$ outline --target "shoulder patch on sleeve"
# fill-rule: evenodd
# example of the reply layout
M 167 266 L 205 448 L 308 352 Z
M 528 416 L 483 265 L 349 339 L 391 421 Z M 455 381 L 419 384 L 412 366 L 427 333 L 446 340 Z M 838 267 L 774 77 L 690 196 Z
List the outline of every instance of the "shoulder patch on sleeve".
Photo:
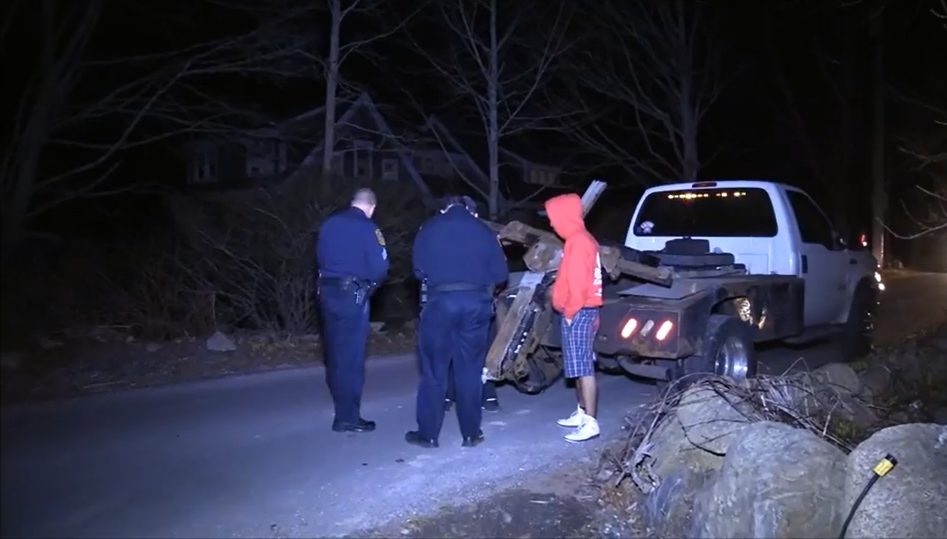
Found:
M 385 240 L 383 235 L 379 228 L 376 228 L 374 232 L 377 240 L 380 246 L 386 246 Z

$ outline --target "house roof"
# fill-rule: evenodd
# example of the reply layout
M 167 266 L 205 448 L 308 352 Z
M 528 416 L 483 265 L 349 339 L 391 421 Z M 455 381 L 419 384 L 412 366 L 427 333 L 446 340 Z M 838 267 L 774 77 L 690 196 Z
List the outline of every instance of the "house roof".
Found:
M 336 127 L 344 126 L 351 123 L 359 111 L 367 112 L 374 124 L 376 132 L 389 139 L 395 147 L 398 157 L 414 183 L 418 187 L 426 201 L 432 198 L 431 190 L 416 168 L 410 154 L 405 147 L 402 140 L 396 136 L 372 99 L 367 92 L 363 92 L 341 115 L 337 116 Z M 299 164 L 296 172 L 290 175 L 290 179 L 294 178 L 304 169 L 318 165 L 325 140 L 323 135 Z M 325 117 L 325 107 L 322 106 L 292 118 L 283 123 L 284 129 L 292 124 L 309 123 Z

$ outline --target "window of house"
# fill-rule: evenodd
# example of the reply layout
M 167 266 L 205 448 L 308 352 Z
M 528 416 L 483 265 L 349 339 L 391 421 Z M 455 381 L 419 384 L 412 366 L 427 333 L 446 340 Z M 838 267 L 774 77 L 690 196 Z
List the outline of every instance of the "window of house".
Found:
M 424 156 L 419 159 L 418 163 L 418 167 L 421 173 L 428 174 L 436 174 L 437 172 L 436 161 L 432 158 L 428 156 Z
M 440 174 L 445 177 L 452 177 L 454 174 L 454 166 L 450 159 L 446 155 L 440 164 Z
M 353 140 L 354 156 L 354 176 L 358 178 L 371 178 L 373 175 L 373 145 L 371 141 L 363 140 Z
M 543 168 L 536 167 L 529 170 L 528 179 L 529 183 L 540 185 L 551 185 L 555 183 L 558 174 L 554 171 Z
M 191 160 L 192 165 L 189 175 L 189 179 L 191 183 L 207 183 L 217 181 L 218 171 L 218 160 L 217 149 L 212 146 L 198 148 L 192 155 Z
M 248 177 L 259 177 L 274 176 L 284 172 L 287 167 L 287 149 L 284 141 L 272 138 L 252 140 L 247 143 L 247 155 L 246 164 Z
M 341 176 L 345 175 L 344 164 L 344 152 L 336 151 L 332 153 L 331 164 L 333 174 Z
M 834 229 L 831 223 L 822 211 L 810 197 L 798 191 L 788 190 L 787 196 L 796 218 L 802 243 L 823 245 L 828 249 L 833 251 L 836 247 Z
M 399 167 L 397 158 L 386 158 L 382 160 L 382 179 L 387 180 L 397 180 L 399 175 Z

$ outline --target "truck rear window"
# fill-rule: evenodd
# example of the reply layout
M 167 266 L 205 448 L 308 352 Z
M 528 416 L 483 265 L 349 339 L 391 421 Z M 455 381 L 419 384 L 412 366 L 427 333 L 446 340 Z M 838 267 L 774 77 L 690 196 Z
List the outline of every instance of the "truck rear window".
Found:
M 757 188 L 712 188 L 651 193 L 643 202 L 632 232 L 637 236 L 748 237 L 774 237 L 777 233 L 777 225 L 774 210 L 769 195 L 765 190 Z

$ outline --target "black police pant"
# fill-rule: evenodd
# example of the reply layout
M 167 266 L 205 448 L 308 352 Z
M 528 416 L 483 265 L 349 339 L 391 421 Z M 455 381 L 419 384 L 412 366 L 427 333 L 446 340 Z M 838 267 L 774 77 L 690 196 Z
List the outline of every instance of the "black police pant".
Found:
M 484 403 L 489 400 L 497 400 L 497 389 L 494 381 L 488 381 L 482 385 L 482 400 Z M 453 381 L 454 377 L 453 372 L 449 373 L 448 384 L 448 390 L 446 400 L 452 401 L 456 401 L 456 390 Z
M 457 292 L 431 294 L 421 313 L 418 331 L 418 352 L 421 375 L 417 397 L 417 421 L 421 438 L 437 440 L 443 424 L 449 377 L 452 376 L 456 394 L 455 404 L 462 437 L 476 437 L 480 433 L 482 414 L 481 402 L 482 392 L 481 376 L 488 345 L 488 332 L 492 314 L 492 298 L 483 292 Z
M 327 381 L 333 400 L 335 409 L 335 422 L 357 422 L 360 417 L 361 396 L 364 384 L 366 345 L 370 327 L 368 301 L 357 303 L 355 287 L 351 285 L 323 285 L 320 289 L 320 307 L 324 329 L 323 333 L 325 361 Z

